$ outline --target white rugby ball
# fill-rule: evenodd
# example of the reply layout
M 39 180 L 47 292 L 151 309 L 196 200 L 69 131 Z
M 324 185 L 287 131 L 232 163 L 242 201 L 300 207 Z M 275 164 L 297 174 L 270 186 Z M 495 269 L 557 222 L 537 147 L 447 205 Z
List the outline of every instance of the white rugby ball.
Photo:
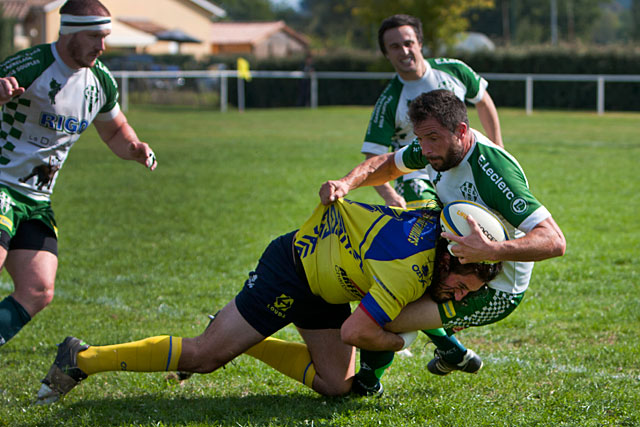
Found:
M 440 223 L 442 231 L 451 233 L 460 236 L 466 236 L 470 234 L 471 230 L 467 222 L 467 218 L 470 214 L 478 224 L 485 236 L 491 241 L 502 241 L 509 240 L 508 232 L 500 219 L 485 207 L 476 203 L 464 200 L 458 200 L 449 203 L 442 209 L 440 217 Z

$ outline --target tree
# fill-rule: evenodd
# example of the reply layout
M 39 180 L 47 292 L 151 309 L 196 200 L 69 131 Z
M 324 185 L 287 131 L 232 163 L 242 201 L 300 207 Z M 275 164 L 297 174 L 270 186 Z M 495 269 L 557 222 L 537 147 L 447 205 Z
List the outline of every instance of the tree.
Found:
M 413 15 L 421 19 L 423 24 L 424 44 L 431 52 L 439 52 L 442 47 L 452 45 L 457 34 L 464 31 L 468 28 L 469 22 L 465 14 L 471 8 L 477 9 L 494 7 L 494 0 L 397 0 L 393 1 L 383 0 L 349 0 L 353 5 L 353 13 L 359 20 L 365 24 L 365 28 L 378 28 L 382 20 L 391 15 L 401 13 Z
M 373 43 L 368 29 L 359 22 L 354 22 L 354 17 L 352 0 L 302 0 L 300 4 L 301 11 L 308 19 L 308 24 L 306 32 L 314 37 L 316 43 L 320 43 L 327 48 L 352 47 L 371 48 Z
M 551 0 L 496 0 L 496 7 L 468 13 L 473 30 L 485 33 L 494 38 L 502 39 L 505 44 L 517 44 L 546 43 L 551 40 Z M 592 41 L 594 35 L 593 30 L 594 26 L 606 27 L 607 23 L 612 23 L 611 12 L 607 10 L 607 6 L 612 4 L 615 0 L 557 0 L 558 34 L 558 40 L 571 43 Z
M 226 11 L 227 15 L 226 19 L 234 21 L 270 21 L 275 19 L 276 15 L 269 0 L 216 0 L 215 3 Z
M 3 10 L 3 6 L 4 5 L 0 4 L 0 61 L 2 61 L 8 56 L 14 52 L 13 37 L 13 29 L 15 22 L 11 19 L 4 18 Z
M 640 0 L 632 0 L 631 7 L 631 17 L 632 39 L 635 41 L 640 41 Z

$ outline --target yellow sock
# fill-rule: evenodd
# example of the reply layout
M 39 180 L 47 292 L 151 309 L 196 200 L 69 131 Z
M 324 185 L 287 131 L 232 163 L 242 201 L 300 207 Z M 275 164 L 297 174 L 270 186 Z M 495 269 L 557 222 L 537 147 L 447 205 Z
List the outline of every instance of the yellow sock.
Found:
M 290 342 L 268 337 L 245 352 L 247 354 L 262 361 L 282 373 L 311 388 L 316 372 L 306 345 L 301 343 Z
M 90 346 L 87 350 L 77 353 L 77 366 L 88 375 L 100 372 L 121 370 L 126 371 L 149 372 L 177 370 L 178 363 L 182 348 L 182 337 L 156 336 L 133 342 L 121 344 L 104 346 Z

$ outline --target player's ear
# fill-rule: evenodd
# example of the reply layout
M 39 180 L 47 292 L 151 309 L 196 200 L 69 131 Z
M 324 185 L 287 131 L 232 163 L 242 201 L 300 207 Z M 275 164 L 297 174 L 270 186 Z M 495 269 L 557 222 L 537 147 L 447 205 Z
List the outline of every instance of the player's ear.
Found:
M 466 134 L 469 130 L 469 126 L 464 122 L 460 122 L 457 127 L 456 131 L 456 135 L 459 139 L 463 139 Z

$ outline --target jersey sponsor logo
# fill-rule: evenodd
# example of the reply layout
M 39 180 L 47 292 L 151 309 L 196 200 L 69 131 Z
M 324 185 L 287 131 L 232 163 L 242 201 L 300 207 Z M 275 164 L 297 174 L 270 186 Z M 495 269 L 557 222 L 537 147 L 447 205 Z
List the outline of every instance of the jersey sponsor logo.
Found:
M 4 215 L 8 214 L 7 213 L 15 204 L 11 197 L 6 193 L 4 192 L 0 192 L 0 212 Z
M 35 177 L 36 179 L 34 186 L 41 190 L 46 186 L 49 191 L 52 186 L 54 177 L 62 165 L 61 160 L 56 156 L 50 156 L 49 159 L 48 164 L 36 166 L 32 169 L 31 173 L 26 176 L 19 178 L 19 182 L 24 183 Z
M 249 277 L 245 282 L 245 286 L 246 286 L 250 289 L 254 287 L 255 285 L 255 283 L 258 278 L 258 276 L 256 272 L 252 271 L 249 273 Z
M 69 117 L 46 112 L 41 112 L 39 123 L 41 127 L 71 134 L 81 134 L 90 124 L 88 120 L 84 119 L 81 120 L 75 117 Z
M 27 138 L 28 142 L 34 145 L 36 145 L 42 147 L 46 147 L 53 146 L 56 142 L 56 141 L 49 138 L 37 135 L 28 135 Z
M 441 306 L 447 318 L 452 318 L 456 316 L 456 312 L 453 303 L 454 302 L 450 300 L 440 305 Z
M 4 77 L 9 77 L 14 75 L 18 73 L 27 68 L 39 65 L 42 62 L 35 56 L 41 52 L 40 48 L 34 48 L 32 51 L 26 52 L 22 55 L 19 55 L 11 59 L 6 61 L 0 65 L 2 68 Z
M 527 201 L 522 198 L 518 198 L 514 199 L 511 204 L 511 210 L 516 214 L 522 214 L 526 212 L 528 207 L 528 205 Z
M 475 201 L 477 201 L 478 197 L 478 192 L 472 182 L 466 181 L 460 186 L 460 190 L 463 196 L 466 200 Z
M 10 231 L 14 230 L 13 229 L 13 221 L 9 218 L 3 215 L 0 215 L 0 225 L 4 226 Z
M 267 307 L 275 314 L 279 317 L 284 318 L 286 317 L 286 311 L 290 309 L 293 305 L 294 299 L 290 297 L 285 294 L 281 294 L 280 296 L 276 298 L 273 304 L 268 304 Z
M 343 289 L 344 289 L 349 293 L 359 299 L 361 299 L 365 294 L 348 276 L 347 272 L 344 269 L 337 265 L 335 265 L 335 270 L 337 278 Z
M 425 214 L 416 220 L 412 227 L 410 231 L 407 239 L 409 243 L 415 246 L 419 246 L 420 240 L 424 237 L 422 234 L 425 227 L 430 224 L 433 224 L 434 220 L 432 216 Z
M 49 98 L 52 105 L 55 105 L 55 98 L 63 86 L 53 78 L 49 84 L 50 89 L 51 89 L 48 93 Z
M 424 289 L 425 288 L 430 284 L 428 280 L 430 271 L 429 266 L 425 264 L 421 266 L 415 264 L 412 266 L 412 270 L 417 274 L 418 280 L 422 285 Z
M 505 196 L 509 200 L 513 200 L 515 196 L 514 192 L 510 188 L 504 181 L 502 176 L 497 173 L 491 166 L 490 162 L 486 159 L 484 155 L 480 154 L 478 158 L 478 163 L 483 172 L 485 173 L 496 186 Z
M 84 93 L 85 98 L 88 103 L 88 109 L 89 113 L 92 113 L 94 104 L 97 104 L 99 100 L 99 90 L 93 85 L 89 85 L 89 86 L 85 88 Z

